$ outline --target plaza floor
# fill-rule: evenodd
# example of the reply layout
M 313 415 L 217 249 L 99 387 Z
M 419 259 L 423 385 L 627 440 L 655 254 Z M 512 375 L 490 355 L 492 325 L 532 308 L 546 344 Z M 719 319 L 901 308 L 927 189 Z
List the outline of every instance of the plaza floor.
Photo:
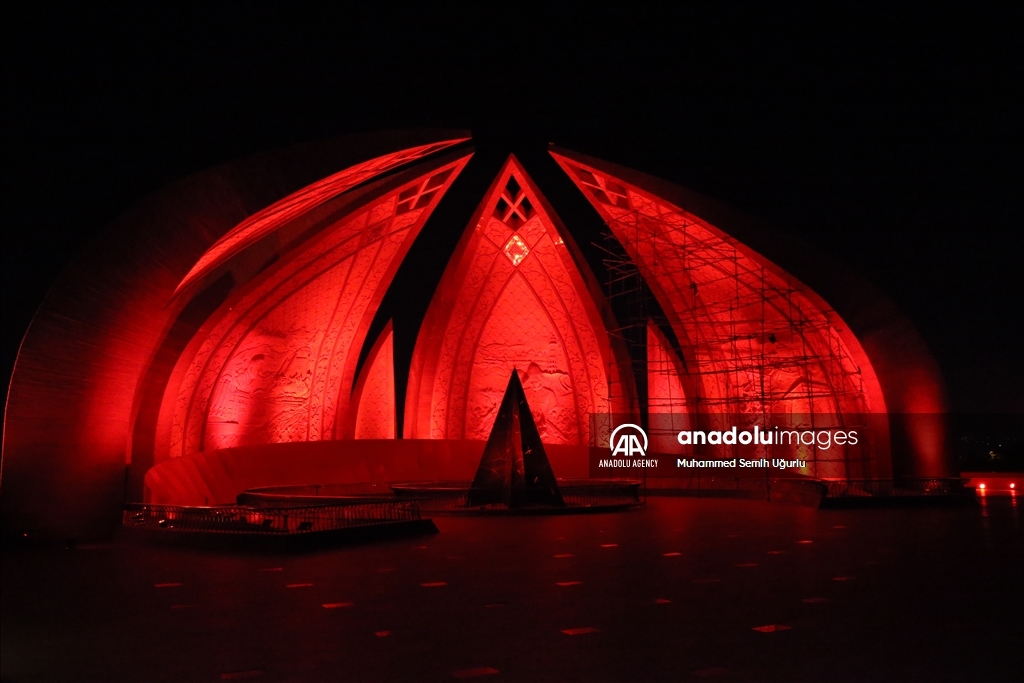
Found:
M 993 498 L 978 506 L 925 509 L 824 510 L 740 500 L 653 498 L 641 509 L 625 513 L 552 517 L 436 517 L 440 534 L 298 555 L 261 555 L 148 547 L 114 542 L 67 549 L 19 549 L 3 553 L 0 670 L 3 681 L 683 681 L 910 681 L 1021 680 L 1024 676 L 1024 543 L 1017 499 Z

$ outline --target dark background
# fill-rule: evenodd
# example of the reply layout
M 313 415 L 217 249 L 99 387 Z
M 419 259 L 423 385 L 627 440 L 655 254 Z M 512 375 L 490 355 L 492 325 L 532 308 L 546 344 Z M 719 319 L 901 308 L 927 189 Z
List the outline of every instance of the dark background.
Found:
M 1021 37 L 1024 31 L 1019 5 L 834 5 L 718 4 L 665 12 L 624 2 L 613 6 L 467 5 L 447 12 L 428 6 L 345 7 L 248 3 L 208 7 L 163 5 L 39 6 L 3 11 L 3 358 L 5 382 L 33 313 L 64 266 L 95 233 L 145 195 L 194 171 L 277 147 L 366 130 L 425 126 L 470 128 L 480 140 L 515 140 L 530 146 L 551 141 L 691 187 L 801 238 L 864 274 L 901 306 L 918 326 L 943 368 L 954 410 L 970 412 L 1024 411 L 1024 363 L 1020 360 L 1024 242 L 1021 237 Z

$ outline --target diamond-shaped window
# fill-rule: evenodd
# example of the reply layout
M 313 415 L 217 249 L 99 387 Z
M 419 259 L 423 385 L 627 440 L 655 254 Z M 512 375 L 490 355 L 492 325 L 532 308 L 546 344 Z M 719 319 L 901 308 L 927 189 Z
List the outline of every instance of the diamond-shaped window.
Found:
M 584 169 L 576 167 L 571 167 L 596 200 L 603 203 L 611 204 L 627 209 L 631 208 L 626 187 L 610 179 L 599 177 Z
M 440 186 L 445 182 L 452 173 L 452 169 L 448 169 L 433 176 L 419 185 L 403 190 L 398 197 L 398 204 L 396 210 L 397 215 L 424 208 L 430 204 Z
M 534 215 L 534 209 L 514 176 L 510 176 L 504 191 L 496 204 L 493 216 L 516 231 Z
M 506 243 L 503 249 L 504 252 L 514 266 L 518 266 L 529 253 L 530 250 L 524 240 L 518 235 L 513 235 Z

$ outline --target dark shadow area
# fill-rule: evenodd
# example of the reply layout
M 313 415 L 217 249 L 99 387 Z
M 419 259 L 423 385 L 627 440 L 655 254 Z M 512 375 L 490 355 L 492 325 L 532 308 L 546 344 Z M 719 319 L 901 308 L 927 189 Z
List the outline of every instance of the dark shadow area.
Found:
M 120 543 L 6 551 L 2 560 L 3 680 L 204 681 L 230 678 L 241 672 L 261 681 L 444 681 L 471 669 L 495 668 L 494 680 L 680 681 L 711 676 L 723 681 L 957 681 L 1014 680 L 1019 673 L 1022 540 L 1018 499 L 1006 496 L 971 507 L 817 511 L 806 507 L 735 500 L 651 499 L 644 508 L 625 513 L 547 517 L 444 517 L 435 519 L 441 534 L 295 555 L 244 553 L 140 546 Z

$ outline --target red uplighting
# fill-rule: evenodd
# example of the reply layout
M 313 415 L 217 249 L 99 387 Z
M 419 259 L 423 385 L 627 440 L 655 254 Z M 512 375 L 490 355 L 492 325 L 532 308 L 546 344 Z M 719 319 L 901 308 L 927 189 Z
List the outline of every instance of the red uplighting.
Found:
M 738 243 L 714 225 L 663 198 L 595 166 L 552 151 L 552 155 L 604 219 L 654 293 L 689 365 L 685 373 L 673 372 L 674 352 L 666 345 L 657 326 L 649 327 L 649 360 L 660 366 L 664 377 L 650 376 L 651 399 L 658 411 L 682 415 L 699 426 L 710 406 L 739 413 L 827 414 L 839 425 L 850 415 L 885 411 L 885 400 L 871 361 L 845 322 L 824 301 L 769 260 Z M 852 459 L 834 458 L 815 462 L 811 473 L 817 476 L 849 476 Z M 877 464 L 863 459 L 860 477 L 875 475 Z M 780 370 L 762 376 L 765 361 Z M 761 393 L 737 390 L 761 385 Z M 887 438 L 881 432 L 871 438 Z
M 264 274 L 214 316 L 217 320 L 190 360 L 185 378 L 170 395 L 165 410 L 172 436 L 156 459 L 193 455 L 201 451 L 255 444 L 342 439 L 358 427 L 361 436 L 376 437 L 393 433 L 393 405 L 379 397 L 393 382 L 393 365 L 388 347 L 390 336 L 386 331 L 366 371 L 367 377 L 357 397 L 363 413 L 361 422 L 351 419 L 349 407 L 359 349 L 363 346 L 369 324 L 398 266 L 439 200 L 469 159 L 469 154 L 440 168 L 428 172 L 352 211 L 290 258 Z M 369 420 L 380 420 L 372 431 L 365 426 Z M 409 196 L 421 198 L 407 206 Z
M 517 369 L 544 444 L 587 444 L 590 439 L 590 414 L 631 412 L 631 397 L 609 387 L 621 387 L 627 370 L 620 369 L 605 326 L 607 304 L 595 296 L 586 283 L 594 276 L 573 258 L 570 238 L 518 161 L 510 156 L 470 223 L 429 307 L 415 347 L 406 398 L 404 432 L 406 439 L 487 439 L 511 372 Z
M 397 167 L 464 141 L 465 137 L 401 150 L 354 165 L 304 188 L 247 218 L 225 235 L 207 250 L 177 287 L 175 294 L 203 276 L 249 245 L 273 232 L 290 220 L 366 181 Z
M 353 391 L 353 406 L 354 430 L 345 432 L 351 434 L 357 439 L 393 439 L 397 437 L 395 394 L 395 383 L 393 353 L 393 333 L 391 321 L 389 322 L 372 348 L 365 364 L 364 369 Z

